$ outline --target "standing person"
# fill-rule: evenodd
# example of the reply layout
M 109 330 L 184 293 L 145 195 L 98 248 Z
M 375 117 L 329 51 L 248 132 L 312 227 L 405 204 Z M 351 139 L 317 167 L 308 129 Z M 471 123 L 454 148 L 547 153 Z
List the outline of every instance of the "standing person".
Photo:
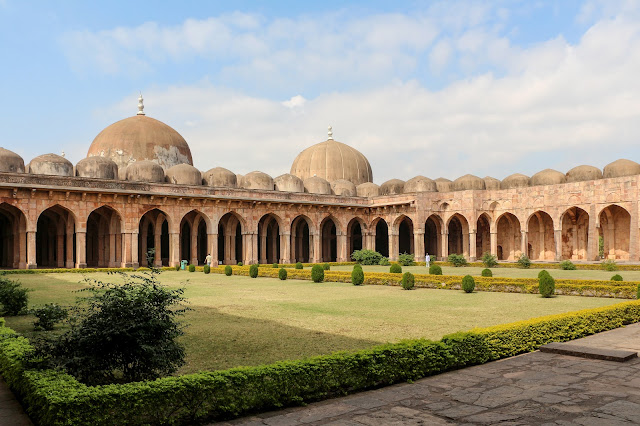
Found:
M 208 254 L 205 259 L 205 263 L 207 266 L 211 266 L 211 264 L 212 258 L 210 254 Z
M 429 268 L 430 266 L 430 256 L 427 252 L 425 258 L 426 268 Z

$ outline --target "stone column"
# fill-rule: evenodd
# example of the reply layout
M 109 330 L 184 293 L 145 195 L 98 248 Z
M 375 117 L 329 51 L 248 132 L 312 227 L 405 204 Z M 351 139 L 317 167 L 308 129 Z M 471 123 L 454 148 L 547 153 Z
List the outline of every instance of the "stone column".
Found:
M 76 261 L 75 268 L 86 268 L 86 232 L 76 231 Z
M 128 235 L 130 235 L 130 254 L 128 258 L 127 267 L 138 268 L 140 265 L 138 242 L 139 240 L 137 231 L 132 233 Z
M 256 231 L 250 233 L 248 238 L 249 238 L 251 242 L 250 247 L 251 245 L 250 258 L 250 264 L 255 264 L 259 263 L 258 254 L 258 235 Z
M 441 256 L 443 261 L 447 261 L 448 257 L 448 242 L 448 232 L 447 230 L 443 230 L 441 234 L 441 239 L 442 243 L 441 246 L 441 251 L 442 255 Z
M 597 219 L 594 205 L 592 205 L 589 212 L 589 216 L 587 238 L 587 260 L 593 261 L 595 260 L 599 260 L 599 235 L 596 220 Z
M 640 255 L 639 240 L 638 242 L 639 233 L 638 206 L 638 203 L 633 203 L 631 209 L 629 244 L 629 261 L 638 261 Z
M 524 230 L 521 230 L 521 253 L 526 255 L 527 257 L 528 255 L 528 232 Z
M 19 251 L 18 268 L 23 269 L 27 268 L 28 263 L 27 254 L 27 242 L 28 238 L 27 236 L 27 232 L 22 231 L 18 232 L 19 246 Z
M 265 230 L 263 231 L 262 235 L 259 235 L 260 245 L 260 256 L 259 263 L 263 264 L 267 264 L 268 263 L 267 252 L 267 235 L 266 230 L 264 225 L 263 227 L 261 227 Z
M 147 255 L 148 248 L 147 247 L 147 227 L 143 227 L 142 233 L 140 234 L 141 236 L 141 240 L 140 245 L 141 249 L 142 257 L 140 260 L 140 264 L 143 266 L 147 267 L 148 266 Z M 122 260 L 121 258 L 122 263 L 126 263 L 126 261 L 123 254 Z M 124 242 L 122 245 L 123 245 L 124 248 Z
M 424 231 L 420 230 L 414 230 L 414 256 L 417 261 L 424 261 L 425 256 L 424 235 Z
M 238 262 L 236 258 L 236 236 L 235 234 L 232 236 L 227 236 L 228 242 L 229 243 L 225 245 L 225 252 L 228 252 L 228 262 L 225 262 L 234 265 L 238 263 Z M 225 253 L 225 257 L 227 258 L 227 253 Z
M 608 246 L 608 254 L 607 258 L 615 260 L 616 259 L 616 255 L 615 251 L 616 247 L 616 232 L 614 223 L 609 223 L 607 226 L 607 233 L 605 236 L 605 240 Z
M 179 250 L 180 238 L 180 234 L 175 232 L 169 234 L 169 265 L 174 267 L 180 264 L 180 255 Z
M 292 263 L 291 254 L 291 235 L 287 231 L 283 231 L 281 235 L 281 246 L 279 263 L 284 264 L 288 263 Z
M 198 265 L 199 261 L 198 260 L 198 241 L 197 228 L 194 230 L 192 226 L 191 238 L 190 243 L 191 241 L 191 249 L 190 247 L 191 255 L 190 264 Z
M 497 232 L 493 231 L 490 231 L 490 248 L 491 254 L 497 258 L 498 253 L 497 248 L 498 247 L 497 240 Z
M 219 265 L 218 254 L 218 233 L 207 233 L 207 242 L 208 252 L 211 256 L 211 267 L 216 267 Z
M 62 268 L 66 267 L 65 258 L 64 242 L 65 234 L 58 234 L 55 240 L 56 248 L 55 246 L 56 252 L 57 261 L 56 263 L 58 268 Z
M 310 253 L 309 255 L 311 263 L 320 263 L 322 260 L 321 255 L 322 257 L 321 250 L 321 236 L 319 232 L 315 232 L 312 239 L 312 235 L 310 232 Z
M 462 235 L 462 240 L 463 238 L 462 245 L 463 253 L 462 253 L 468 260 L 470 257 L 470 250 L 469 252 L 470 243 L 469 234 L 467 234 L 463 232 Z
M 561 229 L 557 229 L 555 230 L 554 231 L 554 239 L 556 247 L 556 253 L 555 260 L 559 262 L 562 258 L 562 231 Z
M 338 233 L 336 237 L 337 241 L 337 261 L 340 262 L 346 262 L 347 260 L 346 254 L 348 250 L 347 249 L 347 237 L 345 233 Z
M 27 269 L 33 269 L 37 268 L 36 257 L 36 231 L 26 231 L 27 239 L 27 255 L 26 257 Z
M 270 263 L 279 263 L 281 256 L 281 254 L 278 249 L 278 241 L 280 241 L 280 252 L 282 249 L 282 239 L 278 231 L 277 235 L 274 228 L 273 232 L 272 237 L 270 241 L 272 257 L 272 262 Z M 269 259 L 268 262 L 266 263 L 269 263 Z
M 111 233 L 110 235 L 109 233 L 109 256 L 108 267 L 116 267 L 116 234 Z
M 154 258 L 154 263 L 156 267 L 162 267 L 162 253 L 161 235 L 162 237 L 161 231 L 161 227 L 159 231 L 156 226 L 154 236 L 154 247 L 155 251 Z M 169 241 L 170 249 L 171 254 L 171 240 Z
M 397 261 L 399 253 L 399 233 L 396 231 L 392 231 L 390 226 L 389 228 L 388 237 L 389 259 L 391 261 Z
M 476 237 L 476 230 L 470 230 L 469 235 L 469 260 L 473 262 L 477 259 Z

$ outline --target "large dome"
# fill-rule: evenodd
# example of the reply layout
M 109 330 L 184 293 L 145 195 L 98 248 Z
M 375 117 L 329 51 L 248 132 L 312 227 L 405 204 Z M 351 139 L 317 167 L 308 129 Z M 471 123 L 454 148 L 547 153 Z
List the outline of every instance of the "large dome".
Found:
M 373 181 L 371 167 L 368 161 L 364 155 L 355 149 L 343 143 L 333 140 L 330 127 L 328 140 L 309 147 L 300 153 L 293 162 L 290 173 L 304 180 L 316 176 L 330 182 L 342 179 L 350 181 L 356 185 Z
M 109 126 L 97 135 L 90 146 L 87 157 L 98 156 L 110 158 L 121 168 L 126 166 L 136 161 L 149 160 L 153 161 L 167 169 L 175 165 L 185 163 L 193 166 L 192 157 L 189 146 L 183 137 L 171 127 L 159 121 L 144 115 L 140 98 L 138 115 L 121 120 Z

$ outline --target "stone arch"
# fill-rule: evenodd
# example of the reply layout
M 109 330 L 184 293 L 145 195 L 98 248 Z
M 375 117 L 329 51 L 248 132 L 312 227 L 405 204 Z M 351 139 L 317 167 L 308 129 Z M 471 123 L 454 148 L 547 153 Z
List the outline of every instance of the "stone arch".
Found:
M 560 219 L 561 227 L 561 258 L 575 260 L 587 260 L 589 225 L 589 214 L 583 209 L 574 206 L 566 210 L 562 215 Z
M 86 263 L 88 267 L 118 267 L 122 265 L 123 240 L 122 229 L 123 225 L 121 216 L 117 210 L 108 205 L 104 205 L 90 212 L 87 218 L 86 227 Z
M 22 210 L 15 206 L 4 202 L 0 204 L 0 267 L 5 268 L 25 268 L 27 264 L 27 239 L 26 235 L 27 229 L 27 221 L 26 216 Z
M 440 216 L 433 214 L 426 219 L 425 224 L 424 244 L 425 248 L 425 254 L 429 254 L 434 260 L 442 256 L 442 232 L 444 224 Z
M 599 234 L 603 239 L 604 258 L 618 260 L 630 260 L 630 231 L 631 217 L 629 212 L 624 208 L 616 204 L 612 204 L 602 209 L 599 215 Z
M 258 221 L 258 236 L 259 240 L 258 245 L 258 255 L 259 263 L 263 264 L 272 263 L 282 263 L 280 234 L 281 226 L 281 220 L 279 216 L 273 213 L 267 213 Z
M 388 225 L 386 221 L 379 217 L 372 221 L 371 229 L 375 229 L 375 251 L 379 252 L 382 256 L 389 257 L 389 240 Z
M 447 221 L 448 245 L 448 254 L 459 254 L 464 255 L 467 259 L 469 256 L 469 225 L 467 219 L 462 215 L 458 213 L 454 213 Z
M 326 216 L 320 224 L 320 256 L 319 262 L 333 262 L 337 261 L 338 251 L 337 237 L 338 233 L 338 225 L 336 219 L 332 216 Z
M 545 211 L 539 210 L 530 215 L 527 224 L 527 256 L 532 260 L 555 260 L 556 256 L 556 246 L 554 232 L 554 226 L 552 217 Z
M 209 254 L 210 248 L 208 235 L 211 229 L 211 222 L 205 214 L 198 210 L 194 209 L 184 215 L 181 220 L 180 225 L 179 247 L 180 260 L 186 260 L 191 264 L 197 265 L 205 263 L 206 256 Z
M 244 234 L 246 231 L 246 225 L 244 219 L 236 211 L 231 211 L 224 214 L 218 222 L 218 259 L 219 263 L 234 265 L 243 260 L 244 248 Z
M 521 227 L 519 219 L 513 213 L 505 212 L 496 221 L 498 260 L 517 260 L 521 254 L 521 241 L 522 237 L 521 232 Z
M 397 231 L 398 235 L 398 243 L 397 248 L 398 252 L 396 256 L 403 253 L 411 253 L 415 254 L 414 241 L 414 228 L 413 221 L 409 217 L 405 215 L 401 215 L 396 219 L 394 223 L 394 227 Z
M 491 217 L 485 212 L 481 213 L 476 222 L 476 253 L 477 257 L 481 258 L 485 253 L 491 253 Z
M 171 223 L 168 215 L 163 211 L 157 208 L 153 208 L 144 213 L 139 222 L 138 245 L 138 257 L 139 261 L 142 266 L 148 266 L 151 261 L 155 267 L 169 266 L 171 245 L 169 233 Z
M 36 231 L 36 264 L 43 267 L 73 268 L 75 264 L 76 254 L 76 218 L 73 212 L 57 204 L 44 210 L 38 215 Z M 78 267 L 85 265 L 78 262 Z
M 347 225 L 347 254 L 348 260 L 351 260 L 351 255 L 354 251 L 358 250 L 362 250 L 365 246 L 364 241 L 364 235 L 366 231 L 366 227 L 365 223 L 362 219 L 358 217 L 353 217 Z
M 314 229 L 312 220 L 305 215 L 296 216 L 291 223 L 291 245 L 292 251 L 291 256 L 293 262 L 300 262 L 305 263 L 310 262 L 314 255 L 313 242 L 314 235 L 312 230 Z

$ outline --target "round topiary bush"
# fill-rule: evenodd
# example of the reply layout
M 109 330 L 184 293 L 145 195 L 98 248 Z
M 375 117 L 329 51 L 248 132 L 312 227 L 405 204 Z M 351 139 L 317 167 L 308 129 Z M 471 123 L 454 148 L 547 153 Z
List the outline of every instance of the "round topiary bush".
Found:
M 391 273 L 402 273 L 402 268 L 399 264 L 395 264 L 395 263 L 391 265 L 389 271 Z
M 432 275 L 442 275 L 442 268 L 438 265 L 434 264 L 429 267 L 429 274 Z
M 321 266 L 323 266 L 323 270 L 330 270 L 330 265 L 329 263 L 325 263 Z
M 547 298 L 552 297 L 555 291 L 555 281 L 552 276 L 548 273 L 542 275 L 539 279 L 539 293 L 543 298 Z
M 195 265 L 192 264 L 188 266 L 188 271 L 191 272 L 195 272 L 196 268 Z
M 276 262 L 275 261 L 272 265 L 272 268 L 277 269 L 279 266 L 280 265 Z
M 486 268 L 482 270 L 481 275 L 483 277 L 492 277 L 492 271 L 490 269 Z
M 232 267 L 230 265 L 226 265 L 224 269 L 224 272 L 226 276 L 231 276 L 233 271 L 232 272 Z
M 541 270 L 538 274 L 538 279 L 539 279 L 544 275 L 549 275 L 548 271 L 547 271 L 543 269 L 544 270 Z
M 362 285 L 364 281 L 364 273 L 360 265 L 355 265 L 352 272 L 351 277 L 351 281 L 353 285 Z
M 462 289 L 467 293 L 471 293 L 474 291 L 475 287 L 475 281 L 472 276 L 468 275 L 467 275 L 462 278 Z
M 409 272 L 405 272 L 402 277 L 401 284 L 402 284 L 402 288 L 406 290 L 410 290 L 414 288 L 415 280 L 415 278 L 413 274 Z
M 318 283 L 323 282 L 324 278 L 324 270 L 322 266 L 317 264 L 312 267 L 311 272 L 311 277 L 313 281 L 313 282 Z
M 611 277 L 611 281 L 623 281 L 623 277 L 620 275 L 618 274 L 616 274 Z
M 278 271 L 278 276 L 280 280 L 286 280 L 287 278 L 287 270 L 284 268 L 280 268 L 279 273 Z
M 238 261 L 237 266 L 243 266 L 243 262 L 239 262 Z
M 258 275 L 258 264 L 251 264 L 249 270 L 249 276 L 252 278 L 256 278 Z
M 303 269 L 303 264 L 301 262 L 297 262 L 295 265 L 295 269 L 299 270 Z
M 204 265 L 203 270 L 204 274 L 209 274 L 210 272 L 210 266 L 208 265 Z

